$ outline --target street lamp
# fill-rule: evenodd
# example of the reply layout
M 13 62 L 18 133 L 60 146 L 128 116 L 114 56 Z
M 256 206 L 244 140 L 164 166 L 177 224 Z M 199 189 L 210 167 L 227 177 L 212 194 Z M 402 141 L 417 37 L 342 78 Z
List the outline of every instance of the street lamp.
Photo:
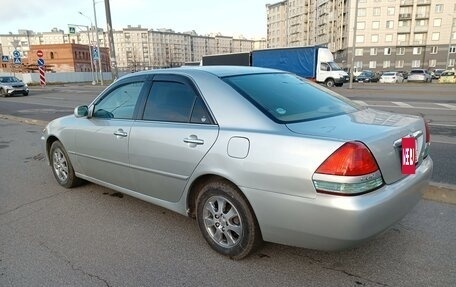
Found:
M 93 27 L 93 23 L 90 17 L 86 16 L 86 15 L 79 11 L 78 13 L 83 16 L 87 18 L 89 20 L 91 29 L 89 38 L 88 37 L 89 45 L 91 62 L 92 74 L 94 70 L 95 72 L 95 79 L 92 84 L 95 85 L 97 82 L 98 84 L 98 77 L 96 69 L 96 67 L 93 62 L 94 60 L 93 55 L 92 48 L 93 30 L 92 32 Z M 88 31 L 88 36 L 89 34 L 89 29 Z
M 93 63 L 92 50 L 89 42 L 88 48 L 89 46 L 89 52 L 91 65 L 92 83 L 94 86 L 95 84 L 94 69 Z M 68 24 L 69 27 L 77 27 L 82 30 L 81 27 L 83 27 L 87 29 L 87 34 L 89 41 L 90 42 L 89 26 L 83 25 L 72 24 Z

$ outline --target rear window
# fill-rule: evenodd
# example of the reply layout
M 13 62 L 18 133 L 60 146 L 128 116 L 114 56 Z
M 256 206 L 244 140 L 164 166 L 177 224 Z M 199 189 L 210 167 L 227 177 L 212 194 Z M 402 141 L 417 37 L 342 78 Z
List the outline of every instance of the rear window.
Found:
M 385 76 L 394 76 L 397 74 L 393 72 L 388 72 L 383 74 Z
M 267 74 L 255 74 L 226 77 L 222 79 L 231 86 L 269 117 L 276 122 L 283 123 L 288 123 L 312 120 L 334 116 L 342 114 L 351 113 L 362 108 L 358 105 L 339 95 L 318 85 L 291 74 L 281 73 L 269 73 Z
M 414 74 L 422 74 L 425 72 L 422 70 L 413 70 L 409 73 Z

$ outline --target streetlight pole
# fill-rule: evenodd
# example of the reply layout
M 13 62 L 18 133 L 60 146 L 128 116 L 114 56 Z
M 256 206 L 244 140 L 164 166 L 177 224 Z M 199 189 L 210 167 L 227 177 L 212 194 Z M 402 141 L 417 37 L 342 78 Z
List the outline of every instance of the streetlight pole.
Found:
M 358 0 L 355 0 L 355 8 L 353 29 L 353 33 L 351 57 L 351 67 L 350 72 L 349 89 L 353 89 L 354 67 L 355 52 L 356 40 L 357 25 L 358 9 Z
M 453 34 L 454 22 L 454 18 L 452 14 L 447 14 L 452 17 L 450 25 L 451 25 L 450 32 L 449 42 L 448 47 L 447 59 L 446 64 L 446 68 L 449 69 L 450 51 L 452 42 Z
M 91 65 L 92 83 L 94 86 L 95 84 L 94 70 L 93 67 L 94 67 L 93 64 L 92 50 L 89 42 L 88 48 L 89 46 L 89 52 Z M 87 30 L 87 34 L 89 41 L 90 42 L 89 26 L 83 25 L 71 24 L 69 24 L 67 25 L 77 27 L 82 30 L 81 27 L 85 27 Z
M 94 17 L 96 33 L 96 43 L 98 51 L 98 61 L 100 76 L 100 84 L 103 85 L 104 85 L 103 78 L 102 59 L 102 55 L 100 47 L 99 35 L 97 21 L 97 16 L 96 11 L 95 0 L 93 0 L 93 5 Z
M 110 52 L 111 58 L 110 56 L 112 71 L 113 79 L 111 80 L 115 81 L 118 77 L 118 71 L 116 59 L 115 50 L 114 40 L 112 28 L 112 21 L 111 16 L 110 5 L 109 0 L 104 0 L 105 4 L 105 8 L 107 25 L 108 39 L 109 37 Z
M 95 67 L 94 62 L 93 56 L 92 47 L 93 31 L 91 29 L 90 33 L 91 36 L 89 36 L 89 29 L 88 31 L 88 38 L 90 53 L 91 61 L 92 73 L 96 74 L 95 75 L 95 79 L 92 83 L 92 85 L 96 85 L 94 84 L 98 83 L 98 77 L 96 69 L 96 65 Z M 78 13 L 88 19 L 91 25 L 90 27 L 93 29 L 93 23 L 90 17 L 86 16 L 86 15 L 79 11 Z M 93 72 L 94 70 L 95 72 L 95 73 Z

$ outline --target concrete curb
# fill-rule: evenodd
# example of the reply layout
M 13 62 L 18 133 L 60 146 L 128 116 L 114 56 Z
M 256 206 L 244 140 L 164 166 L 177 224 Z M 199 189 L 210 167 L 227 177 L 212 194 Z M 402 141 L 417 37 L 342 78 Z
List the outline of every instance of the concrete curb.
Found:
M 430 184 L 426 191 L 424 192 L 423 197 L 424 199 L 436 201 L 451 204 L 456 204 L 456 185 L 434 182 L 430 182 Z M 47 125 L 48 121 L 37 120 L 26 118 L 19 117 L 8 115 L 0 114 L 0 119 L 4 119 L 32 125 L 42 126 L 43 128 Z

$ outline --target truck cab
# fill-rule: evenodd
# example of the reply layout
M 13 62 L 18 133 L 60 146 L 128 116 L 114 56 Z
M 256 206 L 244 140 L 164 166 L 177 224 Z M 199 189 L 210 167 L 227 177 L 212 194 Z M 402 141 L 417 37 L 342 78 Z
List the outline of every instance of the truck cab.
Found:
M 317 82 L 324 83 L 327 87 L 340 86 L 344 83 L 349 81 L 349 75 L 344 71 L 334 62 L 334 58 L 331 52 L 326 48 L 319 48 L 317 55 L 316 80 Z

